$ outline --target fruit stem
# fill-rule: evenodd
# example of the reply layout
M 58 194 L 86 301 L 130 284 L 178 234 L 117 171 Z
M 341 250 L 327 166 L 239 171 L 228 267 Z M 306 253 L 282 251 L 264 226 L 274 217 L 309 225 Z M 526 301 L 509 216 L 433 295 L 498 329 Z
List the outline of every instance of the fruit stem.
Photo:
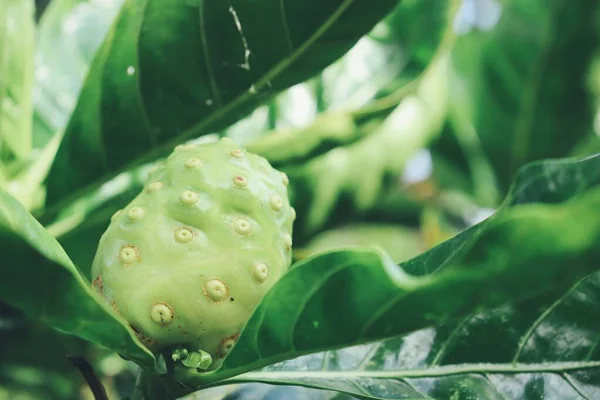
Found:
M 108 400 L 108 397 L 105 388 L 100 379 L 89 362 L 80 356 L 66 356 L 69 360 L 82 374 L 86 380 L 95 400 Z

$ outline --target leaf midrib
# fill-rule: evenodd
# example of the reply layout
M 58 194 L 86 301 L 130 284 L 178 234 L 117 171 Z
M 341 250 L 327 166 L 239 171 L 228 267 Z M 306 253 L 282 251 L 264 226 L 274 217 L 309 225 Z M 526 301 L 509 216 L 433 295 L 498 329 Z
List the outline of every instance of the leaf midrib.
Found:
M 229 103 L 220 108 L 176 137 L 150 149 L 145 155 L 135 158 L 130 162 L 113 171 L 109 171 L 97 179 L 91 184 L 74 191 L 71 195 L 65 196 L 63 200 L 57 202 L 47 209 L 47 213 L 51 218 L 73 201 L 92 191 L 104 182 L 117 175 L 119 171 L 124 171 L 159 157 L 169 148 L 173 148 L 175 144 L 201 134 L 204 130 L 220 120 L 230 113 L 244 105 L 254 95 L 249 89 Z M 345 0 L 306 41 L 278 63 L 253 85 L 256 93 L 269 86 L 273 80 L 287 69 L 299 58 L 310 49 L 310 47 L 324 35 L 343 14 L 356 0 Z
M 368 371 L 360 370 L 338 371 L 283 371 L 251 372 L 245 373 L 233 378 L 227 379 L 229 381 L 285 380 L 306 379 L 354 379 L 359 378 L 382 379 L 423 378 L 431 378 L 465 374 L 483 374 L 487 373 L 496 374 L 543 373 L 560 373 L 569 371 L 600 368 L 600 361 L 583 361 L 581 362 L 564 362 L 520 364 L 505 363 L 499 364 L 486 363 L 451 365 L 438 367 L 406 370 L 384 371 Z

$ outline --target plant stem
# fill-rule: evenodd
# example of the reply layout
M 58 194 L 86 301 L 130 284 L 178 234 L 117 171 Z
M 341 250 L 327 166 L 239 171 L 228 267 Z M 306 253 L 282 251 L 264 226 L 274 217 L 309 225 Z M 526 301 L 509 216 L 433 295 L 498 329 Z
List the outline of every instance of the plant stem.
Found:
M 86 380 L 94 397 L 95 400 L 109 400 L 104 386 L 87 360 L 80 356 L 69 356 L 67 357 L 74 366 L 78 368 Z

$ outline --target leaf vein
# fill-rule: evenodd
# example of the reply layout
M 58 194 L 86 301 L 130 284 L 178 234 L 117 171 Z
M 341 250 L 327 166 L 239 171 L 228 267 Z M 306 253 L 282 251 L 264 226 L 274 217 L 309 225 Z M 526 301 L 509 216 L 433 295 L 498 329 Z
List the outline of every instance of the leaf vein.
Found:
M 584 280 L 581 280 L 577 283 L 562 296 L 559 298 L 534 321 L 534 322 L 527 331 L 521 338 L 519 342 L 517 350 L 513 358 L 512 363 L 516 364 L 526 344 L 537 328 L 543 321 L 549 315 L 562 303 L 562 301 L 581 285 Z
M 591 398 L 581 389 L 580 389 L 578 384 L 572 379 L 568 373 L 564 372 L 560 374 L 563 379 L 582 397 L 586 400 L 591 400 Z
M 496 383 L 495 385 L 491 379 L 490 380 L 489 374 L 485 373 L 483 374 L 482 375 L 485 380 L 486 380 L 489 385 L 494 391 L 495 392 L 504 399 L 507 400 L 508 400 L 504 394 L 498 389 Z
M 357 370 L 362 371 L 360 370 L 365 370 L 371 359 L 377 352 L 382 345 L 384 341 L 380 341 L 376 343 L 375 343 L 365 356 L 358 367 Z
M 456 325 L 452 332 L 444 342 L 439 350 L 436 354 L 433 360 L 430 365 L 432 367 L 438 366 L 448 347 L 454 340 L 457 336 L 461 329 L 471 320 L 473 316 L 469 316 Z
M 600 333 L 599 333 L 595 341 L 588 352 L 584 360 L 586 361 L 590 361 L 592 357 L 595 350 L 600 343 Z

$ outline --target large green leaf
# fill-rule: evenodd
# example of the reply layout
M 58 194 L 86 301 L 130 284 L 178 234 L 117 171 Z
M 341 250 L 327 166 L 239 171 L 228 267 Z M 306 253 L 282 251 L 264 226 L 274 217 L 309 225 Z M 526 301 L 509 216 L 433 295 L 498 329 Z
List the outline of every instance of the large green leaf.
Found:
M 466 119 L 478 135 L 484 152 L 491 162 L 504 192 L 508 187 L 516 170 L 522 165 L 530 161 L 544 158 L 565 156 L 571 148 L 592 131 L 593 111 L 592 99 L 587 87 L 588 80 L 587 73 L 598 46 L 597 17 L 600 10 L 600 3 L 592 1 L 546 0 L 501 0 L 501 19 L 491 31 L 473 31 L 459 40 L 454 53 L 454 63 L 458 76 L 454 81 L 452 96 L 463 129 L 469 129 Z
M 210 373 L 183 373 L 178 377 L 191 386 L 211 385 L 225 378 L 304 354 L 339 348 L 400 335 L 428 327 L 438 327 L 439 334 L 432 328 L 425 332 L 438 341 L 427 364 L 419 364 L 417 370 L 401 373 L 420 378 L 439 378 L 438 385 L 451 385 L 440 378 L 463 373 L 483 373 L 489 366 L 489 373 L 522 373 L 546 372 L 600 367 L 600 362 L 593 361 L 574 364 L 563 352 L 558 359 L 536 358 L 536 350 L 526 348 L 537 328 L 544 335 L 543 327 L 532 322 L 549 314 L 544 310 L 567 292 L 573 294 L 586 285 L 598 281 L 600 219 L 595 211 L 600 204 L 600 156 L 581 161 L 566 160 L 540 162 L 523 169 L 503 207 L 495 215 L 427 252 L 398 266 L 377 252 L 348 250 L 324 254 L 297 264 L 267 295 L 243 331 L 237 344 L 220 369 Z M 507 357 L 503 348 L 491 353 L 469 352 L 467 338 L 476 342 L 494 343 L 491 338 L 467 329 L 462 343 L 463 359 L 457 363 L 443 353 L 455 343 L 446 344 L 443 337 L 452 339 L 476 315 L 486 315 L 486 309 L 504 305 L 512 310 L 530 310 L 530 320 L 501 318 L 514 337 L 523 338 L 519 357 L 515 351 L 508 359 L 518 358 L 516 365 L 453 365 L 465 362 L 497 361 L 486 357 Z M 368 378 L 394 377 L 395 372 L 381 373 L 383 363 L 376 364 L 372 373 L 364 374 L 352 366 L 346 376 L 314 371 L 323 364 L 289 364 L 279 382 L 276 371 L 271 379 L 268 370 L 247 375 L 249 380 L 299 384 L 338 390 L 342 384 L 355 385 L 336 378 L 356 375 L 357 385 L 368 385 Z M 584 316 L 573 316 L 589 325 L 593 337 L 585 341 L 589 351 L 597 335 L 597 323 Z M 403 357 L 395 353 L 399 365 L 420 361 L 409 352 Z M 442 360 L 452 365 L 445 369 L 432 368 Z M 594 297 L 580 301 L 597 307 Z M 546 361 L 567 362 L 566 364 L 547 365 Z M 343 357 L 349 353 L 333 353 L 333 357 Z M 522 304 L 539 304 L 529 309 Z M 576 283 L 590 275 L 586 283 Z M 519 330 L 512 326 L 520 321 Z M 366 357 L 363 351 L 358 363 Z M 395 343 L 404 343 L 400 338 Z
M 22 206 L 18 201 L 4 191 L 0 191 L 0 246 L 5 259 L 0 266 L 3 278 L 0 282 L 0 300 L 5 302 L 23 311 L 32 319 L 41 321 L 66 333 L 72 334 L 92 342 L 102 345 L 147 365 L 152 365 L 154 357 L 136 338 L 134 333 L 115 312 L 91 290 L 90 284 L 81 277 L 67 255 L 56 241 Z
M 260 372 L 247 373 L 234 380 L 238 382 L 251 381 L 297 385 L 342 391 L 366 399 L 446 399 L 455 395 L 461 398 L 502 399 L 594 399 L 600 389 L 600 321 L 595 317 L 600 311 L 600 273 L 594 273 L 573 286 L 561 296 L 544 296 L 512 306 L 476 313 L 456 322 L 415 332 L 408 335 L 377 343 L 307 356 L 266 368 Z
M 35 4 L 33 0 L 5 0 L 0 3 L 0 150 L 4 158 L 13 158 L 21 159 L 26 157 L 31 149 L 32 127 L 32 93 L 35 16 Z
M 225 127 L 264 100 L 267 96 L 308 78 L 341 56 L 399 1 L 383 0 L 373 3 L 365 0 L 305 1 L 272 1 L 255 2 L 247 0 L 203 1 L 167 4 L 157 0 L 131 0 L 126 2 L 93 62 L 48 180 L 48 203 L 52 205 L 80 195 L 80 190 L 130 165 L 167 153 L 175 143 Z
M 270 383 L 298 385 L 342 391 L 364 399 L 433 399 L 467 398 L 486 399 L 595 399 L 600 389 L 600 322 L 595 317 L 600 311 L 600 273 L 595 273 L 574 286 L 560 298 L 544 296 L 534 300 L 471 315 L 462 320 L 436 328 L 429 328 L 386 341 L 303 357 L 239 377 L 235 382 L 258 381 Z

